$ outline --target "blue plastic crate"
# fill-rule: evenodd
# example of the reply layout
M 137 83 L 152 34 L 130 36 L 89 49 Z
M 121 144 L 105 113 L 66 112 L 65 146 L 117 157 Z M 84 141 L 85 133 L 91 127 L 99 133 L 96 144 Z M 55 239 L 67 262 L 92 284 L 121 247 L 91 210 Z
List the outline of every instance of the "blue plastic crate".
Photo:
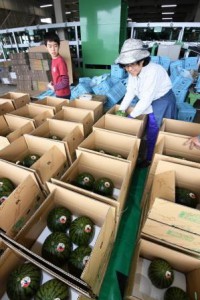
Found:
M 120 101 L 124 96 L 126 92 L 126 88 L 123 83 L 119 82 L 120 83 L 115 84 L 108 92 L 106 95 L 108 99 L 107 104 L 107 105 L 111 105 L 112 106 Z
M 78 85 L 74 87 L 71 91 L 71 98 L 69 99 L 74 99 L 79 97 L 81 95 L 89 93 L 92 93 L 92 90 L 90 86 L 86 84 L 82 83 L 79 83 Z
M 192 122 L 194 118 L 196 113 L 196 109 L 194 108 L 193 107 L 193 106 L 188 103 L 179 103 L 177 104 L 178 110 L 178 120 L 189 121 L 187 122 Z
M 188 93 L 188 89 L 176 90 L 178 89 L 173 89 L 174 94 L 175 94 L 177 104 L 178 103 L 183 103 L 185 100 Z
M 105 80 L 103 81 L 97 85 L 93 86 L 92 88 L 94 93 L 98 95 L 106 95 L 108 91 L 109 91 L 112 86 L 110 80 L 108 81 L 109 80 Z
M 119 78 L 120 79 L 124 79 L 122 78 L 126 77 L 126 71 L 117 64 L 113 64 L 115 65 L 111 65 L 111 77 Z
M 160 55 L 160 59 L 159 64 L 163 66 L 163 67 L 167 72 L 169 70 L 170 64 L 171 61 L 169 57 L 161 56 Z
M 79 79 L 79 83 L 85 83 L 89 85 L 90 85 L 91 79 L 90 77 L 80 77 Z
M 160 60 L 160 57 L 158 56 L 150 56 L 151 60 L 151 62 L 159 64 Z
M 200 90 L 200 74 L 199 74 L 195 87 L 196 90 Z
M 173 82 L 176 78 L 176 77 L 180 75 L 180 69 L 184 68 L 183 67 L 183 60 L 179 60 L 171 62 L 170 63 L 169 69 L 170 71 L 170 77 L 172 81 Z
M 198 70 L 198 57 L 188 57 L 184 59 L 184 68 L 188 70 Z
M 176 77 L 172 83 L 172 86 L 173 90 L 177 90 L 188 89 L 191 85 L 193 83 L 193 79 L 192 78 L 184 77 L 180 75 Z

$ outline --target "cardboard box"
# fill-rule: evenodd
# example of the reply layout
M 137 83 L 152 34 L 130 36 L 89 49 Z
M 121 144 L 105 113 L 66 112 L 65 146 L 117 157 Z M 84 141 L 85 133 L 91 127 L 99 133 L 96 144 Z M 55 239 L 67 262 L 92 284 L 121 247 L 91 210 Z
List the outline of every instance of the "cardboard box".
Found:
M 91 100 L 87 100 L 75 99 L 69 102 L 69 106 L 72 107 L 74 107 L 84 109 L 91 111 L 92 116 L 95 123 L 103 114 L 103 103 L 101 102 Z
M 68 190 L 50 183 L 48 183 L 48 186 L 50 193 L 45 202 L 40 207 L 17 237 L 17 242 L 29 249 L 32 247 L 32 251 L 29 253 L 35 253 L 41 257 L 41 247 L 44 240 L 50 232 L 46 226 L 47 216 L 51 209 L 58 206 L 63 206 L 69 209 L 74 216 L 86 216 L 93 220 L 95 227 L 95 235 L 90 245 L 91 245 L 93 249 L 88 262 L 81 275 L 81 280 L 86 284 L 85 289 L 89 288 L 94 294 L 98 295 L 110 256 L 114 241 L 116 227 L 115 210 L 112 206 L 96 201 L 93 199 L 70 190 Z M 59 270 L 59 275 L 64 277 L 65 271 L 59 268 L 54 267 Z M 46 260 L 42 259 L 45 265 Z M 70 281 L 74 282 L 73 277 Z
M 120 105 L 117 104 L 113 106 L 105 113 L 108 114 L 116 115 L 116 113 L 119 109 Z M 146 120 L 146 115 L 141 115 L 137 117 L 134 119 L 142 120 Z M 134 109 L 134 107 L 128 107 L 128 109 L 126 111 L 127 114 L 130 114 Z
M 167 134 L 164 132 L 159 132 L 156 143 L 154 153 L 158 153 L 163 155 L 175 157 L 179 157 L 187 160 L 192 161 L 199 163 L 200 161 L 200 151 L 194 147 L 190 150 L 189 145 L 184 145 L 187 141 L 189 137 L 181 135 L 179 136 L 171 134 Z
M 164 299 L 163 295 L 166 289 L 158 289 L 152 286 L 147 274 L 148 265 L 154 258 L 158 258 L 165 259 L 171 265 L 174 270 L 175 277 L 172 286 L 177 286 L 183 289 L 186 288 L 186 291 L 189 295 L 189 299 L 194 299 L 200 296 L 200 289 L 198 279 L 200 272 L 200 262 L 199 257 L 195 257 L 191 255 L 191 253 L 175 247 L 167 247 L 165 243 L 158 243 L 154 240 L 141 239 L 138 245 L 132 261 L 128 280 L 125 293 L 124 300 L 141 300 L 148 299 L 152 300 L 159 299 Z
M 7 178 L 11 180 L 15 186 L 15 188 L 5 201 L 0 205 L 0 228 L 5 231 L 7 235 L 13 237 L 17 234 L 27 221 L 30 217 L 40 205 L 44 199 L 44 195 L 38 184 L 36 179 L 34 175 L 24 169 L 19 169 L 16 165 L 12 165 L 4 161 L 0 160 L 0 178 Z
M 65 99 L 58 98 L 50 96 L 48 96 L 40 100 L 35 101 L 32 103 L 30 104 L 35 105 L 42 105 L 46 107 L 46 106 L 49 107 L 53 107 L 54 109 L 54 113 L 55 113 L 61 110 L 62 108 L 62 106 L 67 106 L 69 104 L 69 100 Z
M 68 155 L 71 163 L 75 160 L 76 156 L 75 150 L 76 150 L 79 144 L 83 141 L 84 137 L 83 127 L 82 124 L 65 121 L 58 120 L 54 119 L 47 119 L 46 121 L 30 133 L 32 135 L 47 139 L 50 136 L 55 135 L 61 138 L 61 141 L 56 141 L 59 143 L 64 143 Z
M 200 129 L 200 124 L 177 120 L 167 119 L 165 119 L 164 117 L 163 122 L 160 128 L 160 131 L 164 131 L 165 132 L 170 133 L 187 136 L 191 137 L 199 135 Z
M 75 191 L 113 206 L 116 208 L 117 212 L 118 222 L 121 215 L 126 199 L 130 182 L 131 176 L 131 165 L 129 161 L 116 160 L 116 159 L 95 154 L 84 151 L 76 150 L 77 158 L 64 174 L 63 174 L 59 180 L 57 179 L 51 178 L 51 181 L 56 184 Z M 113 197 L 108 197 L 100 195 L 92 191 L 88 191 L 73 184 L 77 176 L 83 172 L 88 172 L 92 174 L 96 179 L 103 177 L 107 177 L 113 181 L 114 187 Z
M 105 131 L 97 129 L 91 133 L 86 139 L 79 144 L 78 149 L 82 151 L 86 151 L 94 153 L 108 157 L 113 157 L 120 160 L 127 160 L 131 162 L 131 166 L 133 171 L 137 160 L 140 143 L 140 139 L 136 137 L 124 134 L 111 131 Z M 119 154 L 124 158 L 119 158 L 115 155 Z M 98 152 L 104 149 L 105 153 Z
M 59 52 L 62 57 L 63 57 L 67 64 L 69 77 L 70 84 L 73 83 L 73 79 L 72 66 L 71 57 L 70 53 L 69 42 L 65 40 L 63 41 L 61 41 L 60 44 Z M 37 52 L 44 53 L 48 53 L 47 49 L 45 45 L 39 45 L 41 46 L 31 47 L 29 49 L 29 53 L 39 53 Z
M 8 100 L 5 100 L 0 98 L 0 115 L 3 115 L 12 111 L 15 109 L 12 102 Z
M 41 157 L 29 168 L 23 166 L 18 164 L 17 165 L 19 169 L 21 168 L 33 173 L 44 190 L 46 190 L 46 182 L 52 177 L 60 178 L 63 173 L 69 166 L 69 162 L 64 145 L 53 140 L 47 139 L 41 141 L 41 138 L 25 134 L 25 135 L 12 142 L 12 143 L 0 151 L 0 159 L 7 161 L 14 166 L 18 162 L 22 161 L 25 156 L 29 154 L 37 154 Z
M 70 107 L 62 107 L 62 110 L 56 113 L 53 119 L 62 120 L 78 123 L 81 123 L 83 126 L 84 131 L 84 135 L 85 137 L 90 134 L 92 130 L 93 120 L 91 113 L 91 112 L 85 109 Z
M 136 136 L 139 138 L 141 138 L 143 134 L 145 127 L 145 122 L 142 120 L 126 118 L 115 115 L 109 114 L 105 114 L 93 125 L 93 129 L 94 131 L 97 127 L 99 129 L 103 129 L 109 131 L 113 131 L 130 135 Z
M 10 113 L 11 114 L 19 119 L 20 118 L 24 118 L 27 120 L 31 120 L 34 122 L 35 126 L 36 127 L 40 125 L 44 122 L 45 122 L 47 118 L 52 118 L 54 115 L 54 108 L 52 107 L 38 106 L 30 104 L 26 104 L 26 105 Z
M 30 95 L 26 93 L 13 92 L 10 92 L 0 95 L 0 99 L 10 99 L 12 103 L 15 108 L 16 109 L 17 109 L 29 103 L 30 101 Z

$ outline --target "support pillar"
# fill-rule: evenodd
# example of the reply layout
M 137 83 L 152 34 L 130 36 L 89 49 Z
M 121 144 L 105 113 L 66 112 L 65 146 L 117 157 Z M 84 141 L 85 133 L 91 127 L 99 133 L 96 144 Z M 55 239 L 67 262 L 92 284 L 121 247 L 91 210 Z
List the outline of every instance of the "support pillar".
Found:
M 62 23 L 66 21 L 65 10 L 64 0 L 56 0 L 52 1 L 54 2 L 54 7 L 56 23 Z M 66 40 L 67 38 L 67 34 L 64 29 L 57 29 L 58 34 L 60 38 L 60 40 Z

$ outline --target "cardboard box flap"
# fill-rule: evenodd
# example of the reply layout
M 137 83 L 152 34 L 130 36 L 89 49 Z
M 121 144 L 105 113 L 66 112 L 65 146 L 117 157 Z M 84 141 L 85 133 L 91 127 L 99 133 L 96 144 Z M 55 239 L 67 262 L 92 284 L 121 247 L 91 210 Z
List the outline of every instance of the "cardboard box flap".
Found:
M 156 197 L 168 200 L 174 202 L 175 198 L 175 171 L 173 170 L 169 171 L 168 171 L 155 175 L 154 178 L 152 186 L 151 197 L 150 202 L 150 206 L 154 204 L 153 203 Z
M 66 284 L 74 289 L 90 298 L 94 296 L 96 299 L 96 297 L 92 292 L 85 282 L 64 271 L 63 269 L 59 268 L 48 261 L 43 259 L 43 258 L 29 250 L 27 248 L 6 236 L 3 232 L 0 232 L 0 237 L 5 244 L 16 253 L 21 256 L 25 259 L 32 262 L 34 264 L 48 273 L 54 277 L 60 280 Z
M 21 160 L 21 158 L 22 158 L 28 154 L 28 150 L 25 138 L 23 137 L 25 136 L 22 136 L 20 137 L 7 146 L 5 148 L 1 149 L 0 154 L 0 158 L 8 161 L 16 163 L 16 162 Z M 17 154 L 14 157 L 13 153 Z
M 4 202 L 0 206 L 0 228 L 4 230 L 4 231 L 8 231 L 12 226 L 14 231 L 18 231 L 21 227 L 23 222 L 26 220 L 26 216 L 31 209 L 30 204 L 32 202 L 31 206 L 37 206 L 41 199 L 42 195 L 40 195 L 40 189 L 39 187 L 30 175 L 24 180 L 20 183 Z M 16 223 L 18 222 L 22 216 L 21 222 Z M 28 199 L 26 198 L 28 194 Z M 43 198 L 44 200 L 44 195 Z
M 22 128 L 20 127 L 26 124 L 31 122 L 33 127 L 35 128 L 34 123 L 33 121 L 21 118 L 18 118 L 17 116 L 9 114 L 6 114 L 4 117 L 9 127 L 12 131 L 18 128 Z
M 13 103 L 7 102 L 3 103 L 0 103 L 0 115 L 4 115 L 5 114 L 13 111 L 14 110 L 14 106 L 11 104 Z
M 35 129 L 35 128 L 32 122 L 28 122 L 22 126 L 9 134 L 7 137 L 10 143 L 12 142 L 23 135 L 29 133 Z
M 3 136 L 7 135 L 10 131 L 9 126 L 8 128 L 8 124 L 4 116 L 0 116 L 0 135 Z

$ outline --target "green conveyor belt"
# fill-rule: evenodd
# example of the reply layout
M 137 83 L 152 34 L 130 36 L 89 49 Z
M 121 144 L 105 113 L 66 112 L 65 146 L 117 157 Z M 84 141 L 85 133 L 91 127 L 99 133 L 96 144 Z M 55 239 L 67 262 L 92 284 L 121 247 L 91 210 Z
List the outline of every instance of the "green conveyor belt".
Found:
M 124 290 L 126 282 L 127 277 L 129 273 L 130 266 L 133 253 L 135 248 L 138 231 L 140 223 L 141 213 L 140 204 L 145 182 L 146 176 L 147 176 L 148 168 L 141 169 L 137 168 L 134 171 L 129 192 L 128 195 L 123 215 L 121 219 L 115 243 L 104 279 L 102 286 L 100 291 L 99 300 L 121 300 Z

